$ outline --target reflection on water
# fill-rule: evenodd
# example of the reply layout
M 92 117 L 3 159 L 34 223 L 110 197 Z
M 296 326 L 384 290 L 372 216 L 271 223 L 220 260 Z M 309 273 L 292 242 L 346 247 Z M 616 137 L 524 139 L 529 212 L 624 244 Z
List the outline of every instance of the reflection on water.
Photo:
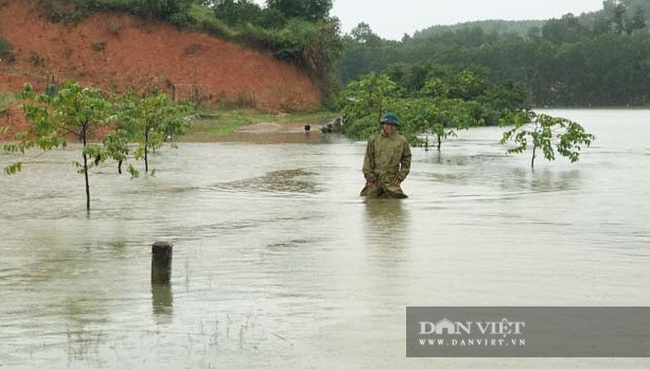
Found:
M 555 173 L 547 169 L 542 171 L 535 171 L 534 174 L 535 174 L 534 178 L 531 182 L 531 190 L 538 192 L 559 192 L 579 188 L 580 174 L 580 170 L 572 170 Z
M 68 329 L 66 333 L 67 337 L 67 347 L 66 347 L 69 364 L 76 362 L 74 361 L 88 362 L 92 362 L 96 360 L 94 357 L 98 354 L 102 345 L 107 343 L 103 341 L 107 338 L 102 332 L 90 329 L 76 329 L 72 330 Z
M 386 199 L 364 199 L 365 217 L 365 228 L 367 228 L 367 236 L 370 240 L 377 241 L 383 240 L 387 244 L 394 245 L 398 245 L 402 242 L 396 242 L 398 238 L 402 237 L 407 230 L 408 215 L 404 209 L 406 200 Z
M 462 154 L 449 154 L 445 152 L 441 151 L 436 151 L 429 154 L 426 160 L 437 164 L 457 166 L 462 166 L 467 165 L 472 158 L 466 155 Z
M 163 322 L 169 323 L 173 312 L 173 298 L 172 289 L 171 285 L 167 284 L 151 284 L 152 302 L 153 312 L 154 316 L 170 318 L 158 322 L 160 323 Z
M 365 211 L 365 218 L 364 227 L 366 235 L 366 244 L 373 248 L 378 248 L 389 249 L 397 251 L 402 249 L 408 245 L 408 212 L 404 209 L 406 200 L 388 199 L 365 199 L 364 203 Z
M 607 112 L 607 119 L 591 111 L 567 111 L 567 118 L 578 121 L 600 138 L 595 146 L 583 152 L 579 164 L 538 161 L 531 172 L 527 156 L 506 156 L 497 127 L 473 129 L 443 143 L 441 153 L 414 148 L 412 172 L 403 185 L 409 200 L 363 199 L 358 196 L 365 143 L 316 134 L 255 136 L 254 142 L 181 144 L 179 150 L 162 150 L 150 157 L 158 175 L 134 180 L 115 174 L 114 167 L 100 167 L 91 174 L 92 210 L 86 217 L 82 178 L 68 164 L 78 157 L 78 146 L 44 155 L 15 177 L 0 176 L 0 241 L 0 367 L 141 368 L 429 368 L 433 365 L 454 368 L 648 367 L 647 358 L 623 361 L 475 359 L 406 360 L 404 350 L 404 316 L 406 305 L 474 306 L 549 305 L 650 306 L 648 263 L 650 259 L 650 230 L 647 223 L 650 194 L 650 159 L 645 138 L 650 134 L 650 112 Z M 159 238 L 173 242 L 176 262 L 170 286 L 150 285 L 151 243 Z M 0 154 L 0 166 L 12 158 Z
M 533 171 L 528 168 L 511 168 L 511 175 L 505 175 L 500 178 L 500 187 L 504 190 L 511 190 L 515 191 L 528 190 L 535 192 L 560 192 L 580 188 L 581 171 L 577 169 L 558 171 L 547 168 Z
M 386 278 L 402 279 L 404 272 L 404 252 L 409 246 L 409 213 L 406 207 L 406 199 L 364 199 L 364 217 L 363 228 L 365 236 L 364 248 L 366 248 L 369 262 L 369 266 L 373 276 L 370 280 L 377 281 L 372 287 L 376 294 L 381 296 L 387 294 L 400 294 L 393 287 L 385 283 Z

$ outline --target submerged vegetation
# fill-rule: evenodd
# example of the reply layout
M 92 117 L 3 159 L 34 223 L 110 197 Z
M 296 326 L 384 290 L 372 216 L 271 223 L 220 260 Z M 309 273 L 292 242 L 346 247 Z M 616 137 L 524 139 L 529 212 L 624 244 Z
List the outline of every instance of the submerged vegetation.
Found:
M 90 211 L 90 170 L 109 159 L 118 161 L 118 169 L 121 174 L 121 165 L 129 156 L 131 149 L 130 144 L 135 144 L 134 158 L 145 160 L 145 172 L 149 172 L 148 151 L 160 147 L 165 138 L 183 135 L 187 130 L 188 124 L 182 115 L 184 107 L 176 104 L 168 99 L 166 94 L 155 91 L 142 97 L 129 91 L 122 96 L 109 96 L 98 89 L 85 87 L 74 81 L 67 81 L 56 93 L 38 95 L 30 84 L 26 84 L 21 96 L 23 102 L 22 107 L 25 117 L 31 124 L 27 131 L 15 133 L 16 142 L 4 144 L 4 152 L 25 154 L 26 150 L 36 148 L 46 151 L 66 147 L 69 139 L 77 139 L 81 144 L 81 161 L 73 162 L 79 174 L 83 175 L 85 180 L 86 208 Z M 16 174 L 22 170 L 22 162 L 18 161 L 4 168 L 5 174 Z M 139 176 L 139 171 L 129 164 L 129 171 L 133 177 Z M 101 144 L 93 141 L 99 134 L 104 136 Z
M 212 110 L 200 109 L 190 101 L 179 104 L 169 99 L 168 95 L 154 87 L 144 94 L 130 90 L 120 95 L 109 95 L 96 88 L 85 87 L 74 81 L 67 81 L 61 87 L 39 95 L 30 84 L 26 84 L 20 96 L 24 115 L 30 124 L 29 129 L 14 134 L 15 141 L 3 145 L 4 152 L 24 155 L 29 149 L 39 149 L 43 151 L 66 148 L 70 140 L 78 140 L 81 144 L 80 151 L 81 161 L 73 161 L 78 173 L 84 175 L 86 200 L 86 208 L 90 211 L 90 170 L 109 160 L 117 162 L 118 172 L 122 174 L 122 165 L 131 159 L 144 161 L 144 172 L 154 176 L 155 170 L 150 171 L 150 154 L 161 148 L 166 141 L 175 147 L 174 141 L 189 133 L 196 139 L 231 134 L 241 125 L 260 122 L 327 121 L 333 117 L 332 112 L 324 112 L 290 115 L 274 115 L 250 111 L 232 110 Z M 5 174 L 12 175 L 23 170 L 23 161 L 17 161 L 4 168 Z M 127 169 L 133 178 L 141 176 L 139 171 L 129 162 Z M 0 134 L 6 134 L 7 128 L 0 125 Z M 195 119 L 195 127 L 190 130 L 190 124 Z

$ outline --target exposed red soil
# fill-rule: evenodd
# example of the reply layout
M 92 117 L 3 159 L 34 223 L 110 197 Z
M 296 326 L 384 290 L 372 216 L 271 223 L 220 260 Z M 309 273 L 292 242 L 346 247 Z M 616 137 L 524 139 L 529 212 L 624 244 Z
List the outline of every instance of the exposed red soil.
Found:
M 60 82 L 71 79 L 109 91 L 119 92 L 131 87 L 141 90 L 156 84 L 168 91 L 175 90 L 176 98 L 183 99 L 195 93 L 206 106 L 226 101 L 243 101 L 259 109 L 271 111 L 316 110 L 320 105 L 320 93 L 308 76 L 293 65 L 279 61 L 269 54 L 245 48 L 201 33 L 181 31 L 168 24 L 150 22 L 134 16 L 118 14 L 94 14 L 74 27 L 48 21 L 34 0 L 12 0 L 0 6 L 0 35 L 13 45 L 17 59 L 12 63 L 5 60 L 0 61 L 0 91 L 19 91 L 25 82 L 30 82 L 42 93 L 50 78 Z M 9 125 L 13 131 L 23 127 L 22 112 L 15 106 L 0 117 L 0 125 Z

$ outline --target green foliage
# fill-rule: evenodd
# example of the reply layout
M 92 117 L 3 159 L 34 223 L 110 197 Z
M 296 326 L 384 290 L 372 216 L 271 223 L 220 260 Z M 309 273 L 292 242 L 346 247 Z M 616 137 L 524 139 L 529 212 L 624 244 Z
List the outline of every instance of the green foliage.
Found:
M 620 0 L 620 2 L 624 4 L 628 9 L 639 10 L 645 15 L 646 19 L 646 20 L 650 20 L 650 4 L 648 1 L 644 0 Z M 606 0 L 610 2 L 613 0 Z
M 342 91 L 340 100 L 342 103 L 342 114 L 346 117 L 347 123 L 341 127 L 347 136 L 357 139 L 365 139 L 371 134 L 377 131 L 380 119 L 385 113 L 393 108 L 400 94 L 399 86 L 384 74 L 379 75 L 372 73 L 360 77 L 358 81 L 350 82 L 344 91 Z
M 0 93 L 0 114 L 4 113 L 3 112 L 2 110 L 6 109 L 10 104 L 14 103 L 17 99 L 17 94 L 10 92 L 3 92 L 5 93 Z M 0 132 L 1 135 L 3 133 L 1 132 Z
M 508 149 L 507 153 L 524 153 L 528 147 L 532 146 L 531 168 L 534 168 L 534 164 L 537 154 L 537 150 L 541 149 L 546 159 L 550 161 L 555 160 L 555 152 L 567 158 L 573 163 L 579 160 L 579 153 L 583 146 L 589 147 L 595 137 L 591 134 L 586 132 L 581 125 L 568 119 L 541 114 L 537 114 L 531 111 L 527 111 L 519 113 L 514 113 L 505 118 L 503 124 L 513 124 L 512 128 L 504 132 L 501 141 L 502 145 L 512 140 L 517 145 Z
M 414 145 L 424 144 L 428 149 L 428 136 L 433 135 L 437 141 L 437 147 L 439 151 L 443 140 L 473 126 L 498 123 L 507 111 L 522 111 L 525 105 L 525 92 L 518 84 L 512 83 L 500 85 L 491 83 L 487 72 L 479 67 L 459 70 L 437 66 L 432 64 L 410 68 L 403 64 L 395 64 L 386 70 L 403 85 L 396 83 L 387 73 L 377 74 L 373 72 L 362 76 L 358 80 L 350 82 L 347 87 L 341 94 L 341 100 L 345 102 L 342 111 L 348 122 L 341 127 L 343 133 L 355 139 L 364 139 L 377 130 L 381 116 L 387 111 L 394 111 L 401 119 L 400 132 Z M 419 90 L 412 91 L 419 86 Z
M 629 34 L 635 33 L 634 32 L 643 30 L 647 25 L 645 15 L 645 11 L 640 7 L 636 7 L 634 13 L 627 23 L 626 26 L 626 32 Z
M 21 171 L 22 171 L 22 162 L 16 162 L 4 168 L 4 173 L 7 175 L 12 175 L 16 174 Z
M 211 0 L 206 3 L 213 7 L 211 11 L 196 5 L 191 8 L 189 14 L 189 23 L 194 27 L 208 32 L 213 35 L 251 47 L 271 52 L 276 58 L 294 63 L 309 73 L 326 96 L 332 85 L 332 67 L 343 51 L 343 43 L 340 36 L 339 23 L 337 19 L 306 20 L 302 17 L 291 18 L 275 8 L 268 7 L 264 9 L 248 0 Z
M 369 24 L 364 22 L 360 22 L 356 27 L 351 30 L 350 35 L 352 39 L 356 42 L 369 46 L 376 46 L 381 42 L 381 38 L 373 32 Z
M 472 112 L 472 107 L 473 103 L 458 99 L 436 98 L 438 99 L 418 98 L 402 99 L 397 109 L 403 121 L 408 122 L 405 126 L 404 133 L 411 143 L 416 144 L 422 144 L 423 140 L 418 136 L 425 134 L 424 145 L 428 149 L 428 135 L 432 135 L 436 138 L 438 151 L 440 151 L 443 140 L 449 137 L 455 137 L 457 131 L 467 129 L 472 126 L 480 125 L 480 122 L 474 119 Z
M 51 94 L 38 95 L 30 84 L 26 84 L 21 94 L 24 103 L 22 107 L 26 119 L 32 123 L 30 129 L 15 135 L 17 142 L 4 145 L 4 152 L 25 154 L 26 150 L 37 147 L 44 151 L 67 147 L 67 140 L 73 137 L 82 142 L 81 153 L 82 160 L 72 162 L 79 173 L 84 175 L 85 181 L 87 210 L 90 210 L 90 196 L 89 171 L 109 158 L 119 162 L 118 169 L 121 174 L 121 164 L 128 159 L 130 152 L 129 143 L 134 142 L 138 144 L 134 155 L 136 159 L 142 156 L 145 160 L 145 167 L 148 172 L 147 154 L 149 150 L 160 147 L 163 142 L 185 133 L 189 127 L 189 122 L 184 119 L 182 114 L 187 108 L 174 104 L 166 95 L 156 90 L 149 96 L 141 97 L 133 91 L 128 92 L 115 104 L 96 89 L 83 87 L 74 81 L 68 81 L 58 90 Z M 92 131 L 98 128 L 106 130 L 109 126 L 113 129 L 103 136 L 102 145 L 89 142 Z M 4 168 L 5 174 L 16 174 L 22 170 L 22 162 L 16 162 Z M 133 178 L 138 177 L 140 173 L 129 163 L 128 170 Z M 6 133 L 6 128 L 0 127 L 0 134 Z
M 378 132 L 380 125 L 379 121 L 375 117 L 371 116 L 367 116 L 352 120 L 348 120 L 341 128 L 343 133 L 348 137 L 354 139 L 361 140 L 366 139 L 372 134 Z
M 83 2 L 79 0 L 74 1 L 74 6 L 71 10 L 69 5 L 72 1 L 42 0 L 38 0 L 40 6 L 44 8 L 50 21 L 57 23 L 63 23 L 67 25 L 74 25 L 89 14 L 86 6 L 83 6 Z
M 263 15 L 263 10 L 255 3 L 249 0 L 210 0 L 210 5 L 213 10 L 216 17 L 222 20 L 229 26 L 235 26 L 239 24 L 250 23 L 260 25 L 264 22 Z
M 86 191 L 86 207 L 90 210 L 90 201 L 89 170 L 103 160 L 104 156 L 99 146 L 87 143 L 89 136 L 94 129 L 107 126 L 110 122 L 108 118 L 110 113 L 111 103 L 103 96 L 99 90 L 92 88 L 85 88 L 73 81 L 69 81 L 54 95 L 37 95 L 30 84 L 26 84 L 20 97 L 25 100 L 22 108 L 26 119 L 32 123 L 31 129 L 16 134 L 17 143 L 6 144 L 3 149 L 8 152 L 19 152 L 24 154 L 27 149 L 37 147 L 44 151 L 48 151 L 57 148 L 63 148 L 67 146 L 66 138 L 72 136 L 78 138 L 83 144 L 81 152 L 82 162 L 74 162 L 80 174 L 84 174 Z M 19 172 L 23 167 L 19 162 L 5 168 L 5 173 L 12 174 Z
M 194 0 L 66 0 L 39 0 L 39 4 L 45 8 L 49 15 L 50 20 L 57 22 L 63 22 L 67 24 L 74 24 L 86 17 L 93 11 L 100 11 L 105 12 L 112 11 L 129 13 L 151 19 L 165 20 L 178 25 L 185 24 L 189 10 Z M 70 8 L 70 4 L 75 5 Z
M 436 77 L 433 77 L 426 81 L 420 92 L 421 95 L 426 97 L 433 98 L 448 98 L 450 93 L 450 86 L 444 81 L 440 78 Z
M 467 70 L 462 70 L 454 75 L 450 84 L 449 97 L 467 100 L 475 99 L 479 96 L 483 95 L 488 86 L 488 81 L 483 71 Z
M 105 135 L 102 141 L 106 151 L 106 156 L 113 159 L 118 162 L 118 173 L 122 174 L 122 164 L 128 159 L 130 151 L 129 144 L 130 141 L 134 135 L 133 128 L 122 122 L 118 122 L 116 127 Z
M 589 35 L 589 30 L 571 13 L 565 15 L 560 19 L 552 19 L 547 21 L 542 28 L 542 38 L 556 44 L 569 43 L 574 43 L 583 39 Z
M 197 5 L 191 7 L 189 13 L 190 25 L 187 27 L 192 27 L 204 31 L 213 36 L 228 40 L 235 41 L 237 36 L 235 31 L 232 27 L 227 25 L 223 20 L 215 16 L 213 11 Z
M 111 137 L 109 144 L 115 143 L 113 152 L 117 153 L 115 159 L 119 161 L 126 150 L 128 154 L 128 149 L 123 145 L 125 141 L 133 141 L 139 144 L 134 154 L 136 159 L 145 159 L 145 172 L 149 173 L 149 153 L 162 146 L 163 142 L 185 134 L 189 128 L 189 122 L 184 119 L 182 115 L 186 110 L 185 106 L 178 105 L 171 101 L 167 95 L 154 89 L 151 95 L 141 98 L 133 90 L 125 93 L 120 104 L 120 112 L 117 117 L 121 124 L 123 133 L 116 133 L 115 137 Z
M 515 21 L 501 20 L 483 20 L 479 21 L 466 22 L 453 25 L 439 25 L 426 28 L 418 31 L 414 33 L 413 38 L 425 39 L 434 36 L 442 34 L 452 34 L 457 31 L 461 31 L 481 29 L 483 34 L 491 35 L 516 34 L 523 37 L 529 34 L 532 29 L 543 27 L 544 21 L 538 20 L 519 20 Z
M 131 165 L 128 166 L 128 171 L 131 175 L 131 178 L 138 178 L 140 174 L 138 170 L 137 170 Z
M 370 72 L 384 73 L 406 90 L 408 96 L 417 97 L 420 90 L 433 77 L 447 84 L 429 85 L 429 94 L 472 100 L 476 96 L 503 96 L 512 101 L 504 89 L 487 92 L 493 86 L 511 86 L 517 95 L 523 94 L 525 100 L 517 105 L 534 106 L 647 106 L 650 102 L 650 94 L 647 87 L 650 83 L 650 35 L 646 24 L 650 15 L 650 2 L 643 0 L 606 0 L 602 11 L 578 16 L 568 14 L 560 18 L 537 23 L 527 30 L 514 33 L 488 30 L 480 24 L 473 23 L 440 28 L 431 32 L 420 32 L 399 42 L 379 38 L 367 24 L 360 24 L 344 38 L 345 50 L 339 60 L 337 67 L 342 79 L 346 83 Z M 454 81 L 449 77 L 463 71 L 470 71 L 479 83 L 474 90 L 461 79 Z M 484 118 L 487 124 L 497 124 L 498 115 L 488 111 Z
M 350 82 L 342 94 L 342 98 L 344 106 L 342 112 L 349 120 L 354 121 L 368 117 L 372 120 L 377 123 L 383 114 L 388 111 L 392 100 L 400 96 L 400 87 L 385 74 L 377 74 L 373 72 L 366 75 L 361 76 L 358 81 Z
M 135 11 L 136 14 L 153 19 L 173 20 L 173 23 L 178 23 L 188 11 L 192 1 L 190 0 L 140 0 L 138 1 L 134 1 Z
M 10 63 L 11 63 L 15 61 L 15 51 L 13 45 L 7 40 L 3 37 L 0 36 L 0 61 L 6 61 Z
M 327 19 L 333 4 L 331 0 L 266 0 L 267 9 L 275 10 L 289 18 L 297 18 L 309 21 L 321 21 Z
M 338 21 L 332 20 L 316 22 L 308 22 L 295 19 L 287 22 L 285 27 L 279 30 L 267 33 L 266 43 L 277 43 L 273 47 L 277 58 L 288 61 L 295 62 L 308 72 L 315 77 L 316 82 L 326 82 L 332 66 L 339 56 L 343 49 L 339 34 L 339 26 Z M 252 38 L 250 34 L 247 38 Z

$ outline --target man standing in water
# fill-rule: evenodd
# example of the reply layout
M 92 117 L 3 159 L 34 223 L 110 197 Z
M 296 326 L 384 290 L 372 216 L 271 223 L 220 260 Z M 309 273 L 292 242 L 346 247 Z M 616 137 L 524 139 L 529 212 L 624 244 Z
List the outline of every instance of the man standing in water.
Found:
M 411 153 L 408 141 L 396 131 L 400 124 L 396 115 L 389 112 L 382 117 L 381 122 L 382 132 L 371 135 L 368 141 L 363 168 L 366 184 L 360 195 L 371 198 L 407 198 L 400 186 L 409 173 L 411 162 Z

